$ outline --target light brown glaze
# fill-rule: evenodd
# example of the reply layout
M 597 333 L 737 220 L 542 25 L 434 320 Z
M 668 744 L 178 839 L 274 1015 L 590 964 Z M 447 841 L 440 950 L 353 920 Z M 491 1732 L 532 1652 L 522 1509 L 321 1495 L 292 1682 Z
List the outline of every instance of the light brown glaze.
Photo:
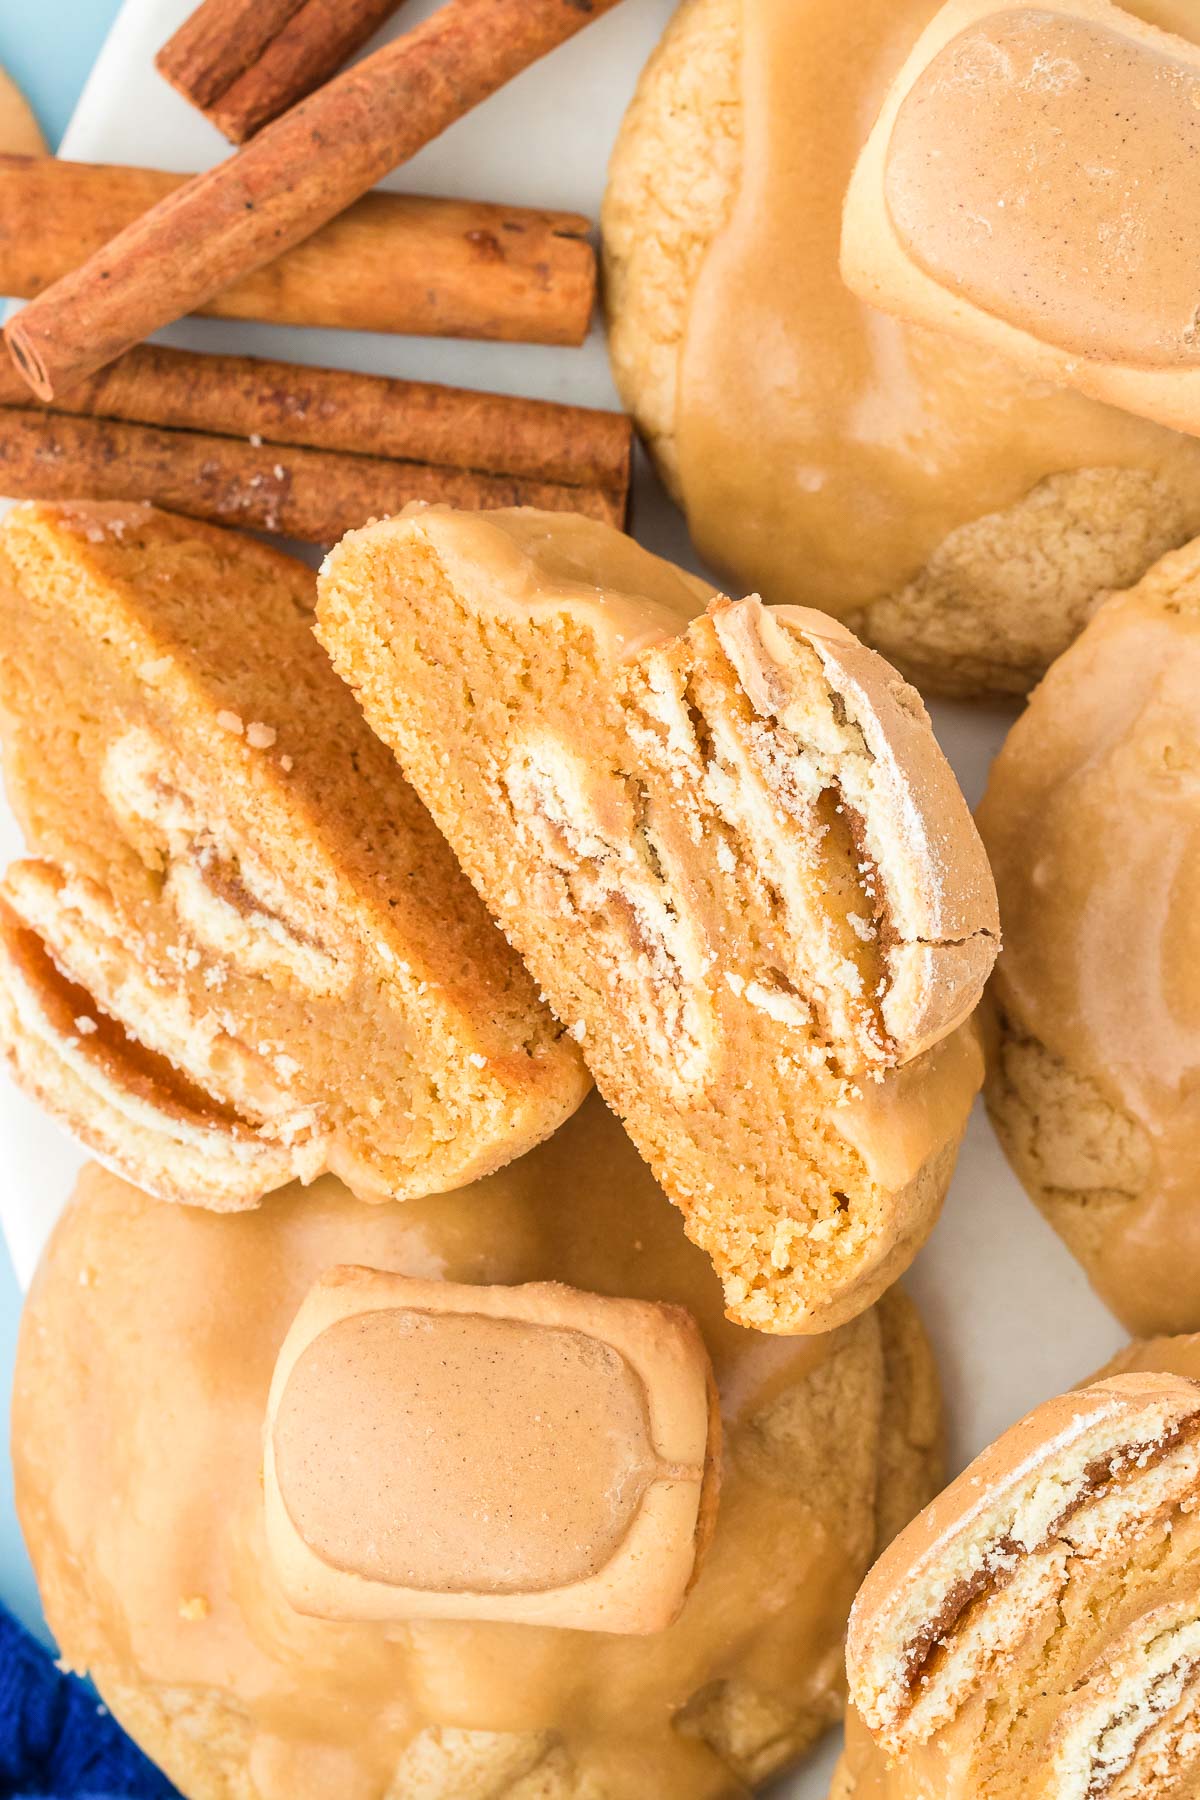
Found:
M 775 1339 L 737 1328 L 723 1317 L 720 1285 L 610 1115 L 595 1097 L 545 1147 L 459 1194 L 376 1207 L 360 1206 L 332 1179 L 287 1192 L 237 1220 L 155 1202 L 94 1169 L 58 1229 L 26 1308 L 13 1420 L 20 1511 L 52 1628 L 72 1665 L 93 1667 L 105 1696 L 194 1800 L 374 1800 L 429 1791 L 443 1800 L 471 1791 L 460 1784 L 418 1786 L 406 1758 L 435 1752 L 433 1733 L 540 1734 L 605 1794 L 652 1794 L 664 1800 L 728 1800 L 794 1757 L 839 1711 L 842 1630 L 852 1595 L 872 1556 L 878 1505 L 912 1508 L 915 1445 L 932 1442 L 904 1382 L 885 1400 L 877 1314 L 816 1339 Z M 648 1637 L 442 1620 L 393 1626 L 304 1618 L 287 1605 L 265 1551 L 261 1479 L 263 1417 L 275 1361 L 300 1302 L 322 1270 L 347 1262 L 428 1279 L 490 1284 L 561 1279 L 595 1293 L 677 1303 L 695 1316 L 714 1364 L 726 1434 L 721 1504 L 709 1553 L 677 1624 Z M 740 1734 L 737 1751 L 711 1747 L 725 1720 Z

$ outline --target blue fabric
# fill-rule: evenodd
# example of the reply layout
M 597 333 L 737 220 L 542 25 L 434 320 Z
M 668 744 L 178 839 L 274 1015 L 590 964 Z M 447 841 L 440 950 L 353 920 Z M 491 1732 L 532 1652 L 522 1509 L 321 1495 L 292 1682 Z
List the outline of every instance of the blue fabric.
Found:
M 177 1800 L 174 1788 L 123 1733 L 86 1683 L 60 1672 L 48 1654 L 7 1613 L 0 1609 L 0 1800 Z

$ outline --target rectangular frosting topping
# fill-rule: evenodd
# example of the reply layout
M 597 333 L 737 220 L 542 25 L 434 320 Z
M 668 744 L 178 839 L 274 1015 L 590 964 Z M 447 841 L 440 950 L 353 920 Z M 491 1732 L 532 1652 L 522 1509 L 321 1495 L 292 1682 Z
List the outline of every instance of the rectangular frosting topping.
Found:
M 1200 67 L 1087 18 L 1032 7 L 994 13 L 957 35 L 921 72 L 900 107 L 888 146 L 885 181 L 889 212 L 901 243 L 930 275 L 985 310 L 1070 352 L 1152 367 L 1200 365 Z
M 322 1617 L 499 1619 L 621 1632 L 658 1630 L 676 1616 L 694 1576 L 714 1511 L 717 1419 L 708 1357 L 694 1320 L 679 1308 L 589 1294 L 553 1283 L 507 1288 L 421 1281 L 382 1271 L 331 1269 L 308 1295 L 280 1352 L 269 1405 L 264 1466 L 268 1544 L 285 1593 L 296 1610 Z
M 893 84 L 850 178 L 842 222 L 841 273 L 851 292 L 879 309 L 997 352 L 1036 381 L 1049 381 L 1194 436 L 1200 433 L 1200 19 L 1168 0 L 1153 12 L 1179 25 L 1172 33 L 1106 0 L 1059 0 L 1053 5 L 1016 6 L 991 0 L 948 0 L 921 35 Z

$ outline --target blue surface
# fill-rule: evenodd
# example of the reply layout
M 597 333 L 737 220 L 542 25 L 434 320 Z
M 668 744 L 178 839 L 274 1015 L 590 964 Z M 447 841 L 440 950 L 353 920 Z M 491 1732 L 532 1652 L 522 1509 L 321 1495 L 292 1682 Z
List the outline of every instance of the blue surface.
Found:
M 0 1600 L 30 1628 L 46 1636 L 33 1578 L 16 1523 L 13 1503 L 10 1460 L 7 1452 L 9 1398 L 19 1310 L 19 1294 L 6 1252 L 0 1239 L 0 1426 L 3 1432 L 4 1453 L 0 1461 Z
M 119 0 L 0 0 L 0 64 L 14 77 L 34 107 L 49 144 L 58 144 L 85 81 L 119 5 Z M 8 1442 L 8 1412 L 20 1296 L 0 1238 L 0 1426 L 4 1448 L 0 1463 L 0 1599 L 31 1628 L 45 1634 L 32 1576 L 16 1524 L 13 1507 Z
M 124 1735 L 88 1685 L 57 1670 L 51 1658 L 0 1609 L 0 1794 L 19 1800 L 135 1800 L 179 1800 L 171 1784 Z
M 33 106 L 49 145 L 56 146 L 64 131 L 84 83 L 119 7 L 119 0 L 0 0 L 0 63 L 15 80 Z

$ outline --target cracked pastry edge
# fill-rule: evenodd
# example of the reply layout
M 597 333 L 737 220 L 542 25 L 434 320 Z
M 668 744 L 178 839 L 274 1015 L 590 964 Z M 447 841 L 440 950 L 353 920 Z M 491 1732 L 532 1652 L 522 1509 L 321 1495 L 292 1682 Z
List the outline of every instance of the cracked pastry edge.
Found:
M 854 1604 L 848 1637 L 847 1664 L 854 1706 L 884 1751 L 896 1755 L 923 1743 L 952 1720 L 960 1704 L 980 1681 L 997 1679 L 1016 1653 L 1034 1610 L 1053 1604 L 1066 1585 L 1069 1557 L 1114 1549 L 1145 1522 L 1192 1498 L 1200 1477 L 1200 1386 L 1180 1376 L 1151 1373 L 1110 1377 L 1044 1404 L 1003 1435 L 939 1496 L 873 1567 Z
M 214 1210 L 229 1211 L 257 1207 L 264 1191 L 316 1173 L 311 1145 L 290 1147 L 265 1141 L 249 1122 L 204 1106 L 208 1096 L 181 1097 L 103 1038 L 88 1012 L 76 1017 L 64 983 L 33 932 L 0 900 L 0 1041 L 6 1062 L 22 1090 L 61 1123 L 109 1169 L 121 1175 L 134 1166 L 146 1190 L 164 1200 L 194 1203 L 199 1195 Z M 315 1164 L 324 1160 L 318 1147 Z
M 818 612 L 792 606 L 768 608 L 754 595 L 739 603 L 722 602 L 710 609 L 720 641 L 744 691 L 759 715 L 777 720 L 805 744 L 804 710 L 791 702 L 785 679 L 788 635 L 796 635 L 817 654 L 833 705 L 863 737 L 866 772 L 856 769 L 857 759 L 834 760 L 830 777 L 864 824 L 867 848 L 884 883 L 884 901 L 895 940 L 885 953 L 891 979 L 883 1007 L 884 1022 L 906 1061 L 942 1039 L 974 1010 L 1001 941 L 998 904 L 987 858 L 919 696 L 881 656 L 860 642 L 849 628 Z

